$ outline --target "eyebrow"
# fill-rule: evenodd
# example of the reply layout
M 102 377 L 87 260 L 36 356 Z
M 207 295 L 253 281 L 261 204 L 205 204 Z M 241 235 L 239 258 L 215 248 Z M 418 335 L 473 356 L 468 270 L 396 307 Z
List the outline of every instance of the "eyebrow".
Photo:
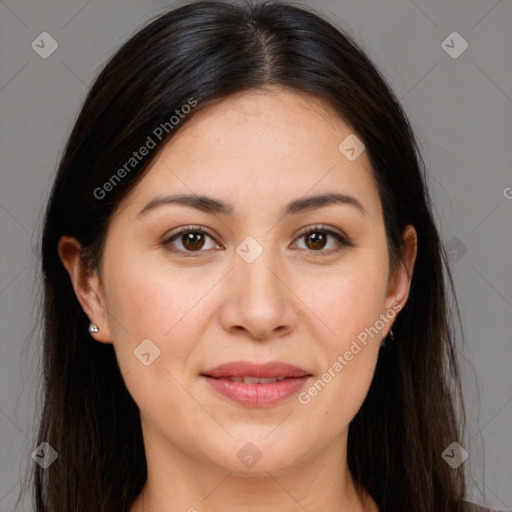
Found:
M 233 206 L 216 199 L 202 195 L 196 195 L 176 194 L 178 195 L 157 196 L 147 203 L 137 215 L 138 217 L 143 215 L 159 206 L 171 204 L 178 204 L 192 207 L 204 212 L 233 217 L 234 213 Z M 283 211 L 283 215 L 292 215 L 336 204 L 353 206 L 364 215 L 369 214 L 361 202 L 354 197 L 346 194 L 338 193 L 325 193 L 294 200 L 287 204 Z

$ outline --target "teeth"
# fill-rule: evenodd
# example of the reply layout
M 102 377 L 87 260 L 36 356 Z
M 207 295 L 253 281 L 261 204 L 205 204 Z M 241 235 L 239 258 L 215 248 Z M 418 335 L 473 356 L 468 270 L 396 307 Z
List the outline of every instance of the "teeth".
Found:
M 286 379 L 286 377 L 263 378 L 253 377 L 224 377 L 225 379 L 230 380 L 236 382 L 248 384 L 267 384 L 271 383 L 280 382 Z
M 260 379 L 256 377 L 245 377 L 244 376 L 243 381 L 245 384 L 255 384 L 260 383 Z M 266 380 L 268 380 L 267 378 Z M 271 378 L 270 380 L 272 380 Z
M 260 383 L 264 384 L 268 383 L 272 383 L 277 382 L 277 378 L 260 378 L 259 381 Z

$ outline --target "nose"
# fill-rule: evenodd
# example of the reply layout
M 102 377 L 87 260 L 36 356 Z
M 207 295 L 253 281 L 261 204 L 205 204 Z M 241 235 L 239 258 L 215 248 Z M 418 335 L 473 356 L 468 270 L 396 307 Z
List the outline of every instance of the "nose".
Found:
M 281 266 L 276 258 L 271 257 L 270 250 L 265 250 L 253 263 L 248 263 L 236 255 L 232 271 L 228 275 L 228 281 L 225 289 L 226 299 L 220 310 L 220 321 L 223 328 L 229 333 L 244 332 L 253 338 L 262 340 L 274 337 L 281 337 L 291 332 L 296 328 L 298 315 L 294 305 L 297 300 L 287 280 L 285 269 Z

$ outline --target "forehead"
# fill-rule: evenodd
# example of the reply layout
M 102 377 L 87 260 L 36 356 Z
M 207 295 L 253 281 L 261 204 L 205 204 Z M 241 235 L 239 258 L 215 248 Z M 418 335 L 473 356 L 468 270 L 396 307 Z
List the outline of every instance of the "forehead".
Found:
M 262 204 L 282 205 L 300 197 L 328 192 L 335 192 L 358 197 L 370 211 L 381 207 L 367 154 L 364 150 L 355 160 L 347 158 L 344 141 L 353 142 L 355 136 L 350 127 L 322 99 L 282 89 L 272 89 L 267 91 L 248 91 L 230 96 L 218 103 L 204 108 L 193 115 L 159 152 L 149 171 L 130 193 L 129 202 L 140 207 L 154 196 L 169 193 L 196 194 L 212 196 L 234 205 L 234 213 L 252 207 L 253 212 L 259 211 Z

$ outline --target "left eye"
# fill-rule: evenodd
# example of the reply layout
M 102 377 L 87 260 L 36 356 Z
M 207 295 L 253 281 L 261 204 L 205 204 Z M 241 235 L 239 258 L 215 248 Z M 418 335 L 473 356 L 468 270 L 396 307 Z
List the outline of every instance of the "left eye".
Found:
M 346 243 L 346 240 L 343 236 L 336 232 L 325 228 L 313 228 L 301 234 L 298 240 L 305 239 L 305 249 L 315 252 L 327 252 L 325 253 L 335 252 L 338 248 Z M 324 250 L 330 237 L 335 239 L 335 244 L 334 248 L 329 248 L 329 250 Z

